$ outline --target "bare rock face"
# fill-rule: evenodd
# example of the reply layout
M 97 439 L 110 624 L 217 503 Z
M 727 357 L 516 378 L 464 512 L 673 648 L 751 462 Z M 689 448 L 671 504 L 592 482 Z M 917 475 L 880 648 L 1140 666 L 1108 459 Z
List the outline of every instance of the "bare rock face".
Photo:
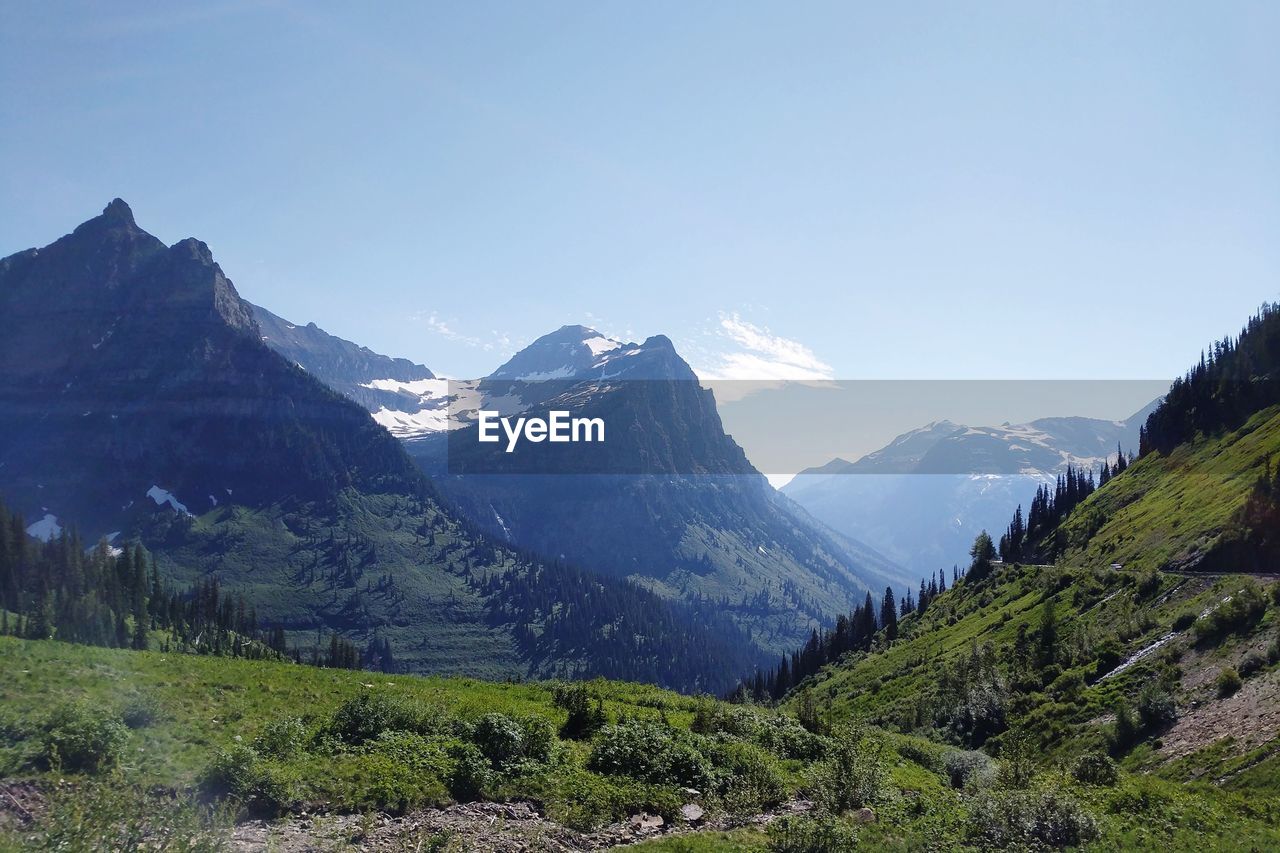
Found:
M 857 823 L 873 823 L 877 821 L 877 816 L 873 809 L 867 807 L 863 807 L 853 812 L 852 816 Z

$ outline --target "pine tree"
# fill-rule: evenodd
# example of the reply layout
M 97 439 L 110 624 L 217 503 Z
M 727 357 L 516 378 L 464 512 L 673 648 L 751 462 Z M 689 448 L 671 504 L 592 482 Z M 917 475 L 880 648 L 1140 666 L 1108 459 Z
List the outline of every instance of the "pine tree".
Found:
M 885 593 L 881 608 L 880 621 L 883 627 L 887 641 L 892 642 L 897 639 L 898 615 L 894 593 L 891 587 L 886 587 Z

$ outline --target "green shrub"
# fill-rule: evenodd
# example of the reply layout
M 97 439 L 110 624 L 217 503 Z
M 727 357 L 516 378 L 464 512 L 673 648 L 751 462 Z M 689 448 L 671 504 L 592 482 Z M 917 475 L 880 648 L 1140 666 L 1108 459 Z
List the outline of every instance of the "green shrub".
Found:
M 658 723 L 632 720 L 605 727 L 595 738 L 588 766 L 592 770 L 607 775 L 625 776 L 656 784 L 682 785 L 705 791 L 711 779 L 710 767 L 706 759 L 693 744 L 691 734 L 679 732 Z
M 981 793 L 973 802 L 968 825 L 970 839 L 985 847 L 1003 849 L 1042 845 L 1055 848 L 1075 847 L 1094 839 L 1098 833 L 1096 821 L 1074 800 L 1065 794 L 1054 790 L 1034 791 L 999 790 Z
M 217 797 L 233 797 L 246 812 L 268 816 L 276 816 L 293 807 L 298 800 L 296 775 L 290 770 L 264 758 L 252 747 L 237 744 L 229 749 L 218 751 L 200 776 L 199 786 L 207 794 Z
M 1238 669 L 1240 677 L 1244 679 L 1248 679 L 1263 669 L 1268 665 L 1267 658 L 1262 654 L 1255 652 L 1247 655 L 1242 661 Z
M 714 767 L 713 773 L 716 780 L 716 792 L 722 797 L 727 811 L 734 814 L 755 814 L 784 800 L 788 794 L 787 785 L 772 756 L 755 744 L 735 739 L 725 739 L 708 746 L 707 754 Z
M 772 715 L 761 718 L 751 714 L 755 724 L 749 732 L 749 738 L 778 757 L 809 761 L 813 760 L 821 756 L 825 750 L 827 739 L 808 731 L 795 719 L 780 715 Z M 736 732 L 732 733 L 748 736 L 747 732 Z
M 525 749 L 524 731 L 519 722 L 506 715 L 499 713 L 491 713 L 482 717 L 476 722 L 472 736 L 472 740 L 493 767 L 500 769 L 513 765 L 524 757 Z
M 226 750 L 219 750 L 200 776 L 199 786 L 206 793 L 216 797 L 229 796 L 242 796 L 251 789 L 258 776 L 258 765 L 260 757 L 254 749 L 248 746 L 237 744 Z
M 114 766 L 122 756 L 128 737 L 128 730 L 122 720 L 105 709 L 93 707 L 83 702 L 56 707 L 44 723 L 42 741 L 44 756 L 49 765 L 67 771 L 92 773 Z
M 523 738 L 523 757 L 524 761 L 543 763 L 551 760 L 558 744 L 556 728 L 550 720 L 543 716 L 534 714 L 524 716 L 519 719 Z
M 1117 756 L 1125 754 L 1139 739 L 1141 731 L 1133 712 L 1129 705 L 1122 700 L 1116 706 L 1116 719 L 1108 738 L 1112 754 Z
M 253 743 L 254 749 L 263 755 L 281 758 L 289 758 L 305 750 L 308 733 L 303 721 L 295 716 L 281 719 L 269 721 L 258 734 Z
M 577 740 L 588 739 L 607 723 L 603 702 L 599 697 L 592 697 L 584 683 L 577 682 L 570 684 L 556 684 L 553 689 L 553 701 L 556 707 L 567 711 L 568 716 L 560 731 L 560 736 L 566 739 Z
M 946 757 L 949 752 L 946 748 L 921 738 L 912 737 L 904 739 L 896 745 L 897 752 L 904 758 L 915 763 L 928 770 L 938 773 L 944 773 Z
M 1155 731 L 1173 723 L 1177 718 L 1177 706 L 1172 694 L 1163 685 L 1155 680 L 1146 684 L 1140 692 L 1137 701 L 1137 714 L 1142 728 L 1146 731 Z
M 444 782 L 450 779 L 454 771 L 454 763 L 449 754 L 448 746 L 456 741 L 430 738 L 412 732 L 390 731 L 382 733 L 377 740 L 367 743 L 365 748 L 368 753 L 382 755 L 412 770 L 415 774 Z
M 1260 620 L 1266 609 L 1266 598 L 1257 583 L 1249 579 L 1241 589 L 1230 596 L 1228 600 L 1222 602 L 1209 613 L 1196 620 L 1194 628 L 1198 640 L 1203 643 L 1215 642 L 1232 633 L 1245 634 Z
M 828 758 L 811 769 L 809 781 L 816 801 L 824 808 L 835 813 L 865 806 L 879 799 L 883 794 L 888 774 L 882 742 L 868 738 L 858 727 L 849 727 L 840 730 L 834 735 Z
M 442 803 L 448 799 L 448 793 L 441 775 L 437 771 L 443 769 L 446 773 L 452 769 L 452 761 L 442 768 L 411 764 L 398 759 L 394 748 L 383 750 L 375 747 L 365 752 L 328 757 L 306 766 L 308 797 L 344 811 L 365 811 L 374 809 L 395 814 L 422 806 Z M 419 736 L 397 732 L 392 735 Z M 376 746 L 386 746 L 381 740 Z
M 943 758 L 943 769 L 946 777 L 953 788 L 983 788 L 990 787 L 996 779 L 997 771 L 995 762 L 983 752 L 972 750 L 958 750 L 947 753 Z
M 148 727 L 158 720 L 160 716 L 160 709 L 155 697 L 140 695 L 133 697 L 126 702 L 121 711 L 122 722 L 130 729 L 138 729 Z
M 482 798 L 496 784 L 496 776 L 487 757 L 475 744 L 469 742 L 455 741 L 448 746 L 448 755 L 453 763 L 453 769 L 448 780 L 449 789 L 453 796 L 460 801 L 468 801 Z
M 1094 671 L 1094 679 L 1099 679 L 1116 668 L 1122 662 L 1122 656 L 1118 644 L 1113 640 L 1108 639 L 1096 651 L 1096 659 Z
M 328 728 L 329 734 L 349 744 L 360 744 L 378 737 L 382 732 L 395 730 L 416 732 L 422 734 L 440 733 L 448 723 L 447 717 L 439 711 L 409 700 L 388 695 L 384 692 L 364 691 L 349 699 L 337 709 Z
M 1072 776 L 1079 782 L 1086 785 L 1102 787 L 1112 787 L 1118 782 L 1118 772 L 1117 765 L 1109 756 L 1099 753 L 1088 753 L 1077 758 L 1072 767 Z
M 857 848 L 858 836 L 856 829 L 848 822 L 829 815 L 815 816 L 789 816 L 778 819 L 768 829 L 768 848 L 771 853 L 849 853 Z
M 1196 622 L 1198 615 L 1194 610 L 1188 610 L 1180 613 L 1176 616 L 1172 624 L 1173 631 L 1184 631 L 1189 628 Z
M 672 788 L 656 786 L 622 777 L 603 777 L 578 766 L 563 764 L 552 767 L 544 766 L 521 779 L 518 786 L 498 789 L 500 798 L 532 798 L 544 804 L 547 816 L 554 821 L 578 830 L 591 831 L 607 824 L 624 820 L 629 816 L 642 812 L 661 815 L 668 821 L 676 820 L 681 806 L 686 802 Z
M 1231 667 L 1226 667 L 1219 674 L 1214 682 L 1217 694 L 1221 698 L 1225 698 L 1231 696 L 1241 688 L 1243 684 L 1243 680 L 1235 668 Z

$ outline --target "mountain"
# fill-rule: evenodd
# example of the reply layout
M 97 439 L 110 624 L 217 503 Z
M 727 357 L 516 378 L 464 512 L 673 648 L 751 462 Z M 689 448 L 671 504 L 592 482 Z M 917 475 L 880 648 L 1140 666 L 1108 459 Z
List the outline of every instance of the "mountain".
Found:
M 27 532 L 55 538 L 74 527 L 89 539 L 142 540 L 169 581 L 178 584 L 211 577 L 250 600 L 264 624 L 286 627 L 291 642 L 309 644 L 326 632 L 338 632 L 359 643 L 390 642 L 401 664 L 417 671 L 454 671 L 498 677 L 531 674 L 601 674 L 641 678 L 688 689 L 715 689 L 722 674 L 714 660 L 753 659 L 759 652 L 723 617 L 675 604 L 585 566 L 548 565 L 490 539 L 445 505 L 403 448 L 368 412 L 319 380 L 314 372 L 360 387 L 361 371 L 402 370 L 401 376 L 420 376 L 417 366 L 382 359 L 313 330 L 298 334 L 268 317 L 264 327 L 198 239 L 166 245 L 138 227 L 127 204 L 115 199 L 102 213 L 50 245 L 0 259 L 0 471 L 0 497 L 33 523 Z M 29 608 L 46 580 L 30 575 L 13 592 L 16 610 Z M 68 580 L 58 605 L 73 614 L 77 584 Z M 264 337 L 292 353 L 288 359 L 264 345 Z
M 942 420 L 902 434 L 882 448 L 852 462 L 836 458 L 825 465 L 803 471 L 781 491 L 825 524 L 870 546 L 921 576 L 953 564 L 983 528 L 994 534 L 1008 522 L 1009 507 L 1026 501 L 1040 483 L 1050 483 L 1070 465 L 1094 469 L 1105 459 L 1114 457 L 1118 446 L 1133 451 L 1139 444 L 1139 429 L 1159 401 L 1155 401 L 1121 422 L 1079 417 L 1044 418 L 1025 424 L 975 428 Z
M 455 510 L 488 536 L 547 559 L 580 566 L 640 585 L 663 597 L 724 613 L 767 650 L 777 651 L 807 635 L 812 627 L 871 591 L 879 595 L 888 584 L 905 590 L 910 580 L 893 562 L 852 538 L 836 533 L 772 489 L 723 428 L 713 399 L 667 337 L 657 334 L 640 343 L 617 341 L 587 326 L 566 325 L 532 342 L 485 378 L 474 380 L 368 378 L 384 368 L 332 378 L 324 362 L 312 361 L 311 374 L 359 401 L 397 436 Z M 598 444 L 522 444 L 509 455 L 477 441 L 476 415 L 482 408 L 511 416 L 545 417 L 553 409 L 605 420 L 608 439 Z M 349 391 L 353 383 L 361 394 L 372 388 L 397 395 L 394 409 Z M 268 335 L 266 342 L 288 358 L 296 354 Z
M 665 336 L 653 336 L 639 344 L 616 341 L 584 326 L 566 326 L 535 341 L 475 386 L 475 402 L 456 411 L 456 427 L 448 432 L 446 473 L 434 479 L 439 490 L 483 531 L 550 559 L 561 559 L 634 581 L 668 598 L 712 603 L 768 649 L 777 650 L 807 634 L 814 624 L 885 585 L 903 586 L 905 580 L 895 565 L 862 544 L 834 534 L 776 493 L 723 428 L 714 399 Z M 521 445 L 509 454 L 478 442 L 470 408 L 495 402 L 534 418 L 562 409 L 578 417 L 598 417 L 606 426 L 606 440 L 596 444 Z M 423 442 L 410 451 L 439 467 L 440 443 Z

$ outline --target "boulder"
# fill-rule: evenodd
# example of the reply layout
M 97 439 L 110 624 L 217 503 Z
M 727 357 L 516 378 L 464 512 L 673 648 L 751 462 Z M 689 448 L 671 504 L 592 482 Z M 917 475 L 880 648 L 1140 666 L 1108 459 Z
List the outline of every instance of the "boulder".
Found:
M 702 807 L 692 802 L 681 807 L 680 812 L 681 816 L 686 822 L 693 823 L 700 822 L 703 818 L 705 813 Z

